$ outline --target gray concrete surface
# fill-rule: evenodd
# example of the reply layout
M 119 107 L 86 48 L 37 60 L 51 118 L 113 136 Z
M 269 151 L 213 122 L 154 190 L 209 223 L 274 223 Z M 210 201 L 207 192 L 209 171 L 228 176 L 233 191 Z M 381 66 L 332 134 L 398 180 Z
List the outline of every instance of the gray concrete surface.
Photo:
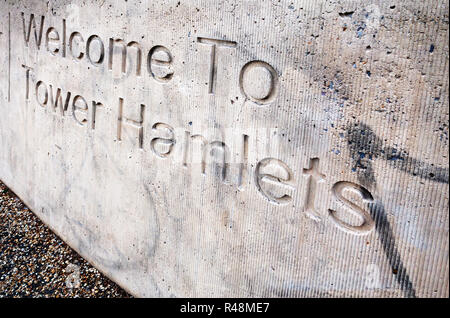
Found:
M 449 196 L 448 125 L 448 1 L 139 1 L 4 1 L 0 3 L 0 178 L 57 234 L 101 271 L 135 296 L 169 297 L 174 296 L 355 297 L 448 297 Z

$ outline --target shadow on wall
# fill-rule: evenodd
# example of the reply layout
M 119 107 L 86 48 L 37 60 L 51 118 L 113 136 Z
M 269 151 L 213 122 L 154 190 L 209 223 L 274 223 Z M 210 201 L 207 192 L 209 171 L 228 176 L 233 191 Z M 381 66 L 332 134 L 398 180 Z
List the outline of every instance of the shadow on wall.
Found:
M 449 184 L 449 169 L 437 167 L 414 158 L 410 157 L 407 151 L 384 145 L 382 140 L 378 137 L 370 127 L 362 122 L 359 122 L 348 127 L 347 131 L 348 145 L 352 159 L 354 164 L 352 170 L 357 172 L 358 180 L 360 183 L 372 188 L 376 186 L 376 180 L 372 165 L 372 160 L 377 159 L 383 159 L 391 166 L 407 173 L 411 175 L 441 183 Z M 397 249 L 392 228 L 387 218 L 384 205 L 381 201 L 377 201 L 369 205 L 370 214 L 375 221 L 375 226 L 384 250 L 386 256 L 397 281 L 404 292 L 406 297 L 416 298 L 414 286 L 401 259 L 401 255 Z

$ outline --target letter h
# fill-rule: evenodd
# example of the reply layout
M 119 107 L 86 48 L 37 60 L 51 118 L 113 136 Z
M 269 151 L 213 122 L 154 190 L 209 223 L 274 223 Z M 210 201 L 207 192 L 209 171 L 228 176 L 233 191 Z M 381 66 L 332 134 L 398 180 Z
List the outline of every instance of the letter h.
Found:
M 123 124 L 127 124 L 137 129 L 138 130 L 139 148 L 142 149 L 143 147 L 143 129 L 144 115 L 145 105 L 143 104 L 140 105 L 140 117 L 138 121 L 124 117 L 123 116 L 123 105 L 124 101 L 123 98 L 119 98 L 118 124 L 117 129 L 117 138 L 120 142 L 122 139 L 122 128 Z

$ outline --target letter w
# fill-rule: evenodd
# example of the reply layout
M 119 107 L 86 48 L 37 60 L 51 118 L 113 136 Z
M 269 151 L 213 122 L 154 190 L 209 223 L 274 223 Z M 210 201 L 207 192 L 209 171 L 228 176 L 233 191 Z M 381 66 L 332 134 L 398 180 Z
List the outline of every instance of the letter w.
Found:
M 25 17 L 23 12 L 20 14 L 22 15 L 23 25 L 23 29 L 25 44 L 28 48 L 28 44 L 30 39 L 31 28 L 33 27 L 34 32 L 35 40 L 38 50 L 40 49 L 40 46 L 42 38 L 44 22 L 45 17 L 43 15 L 41 18 L 41 22 L 39 28 L 39 37 L 37 32 L 36 31 L 36 24 L 34 16 L 34 14 L 30 14 L 30 20 L 28 26 L 28 33 L 26 30 Z
M 56 92 L 56 96 L 54 99 L 53 93 L 53 89 L 52 85 L 49 85 L 50 89 L 50 102 L 54 112 L 55 112 L 59 105 L 60 112 L 63 117 L 66 111 L 67 111 L 70 100 L 71 94 L 70 92 L 67 92 L 64 104 L 63 103 L 61 89 L 57 88 Z

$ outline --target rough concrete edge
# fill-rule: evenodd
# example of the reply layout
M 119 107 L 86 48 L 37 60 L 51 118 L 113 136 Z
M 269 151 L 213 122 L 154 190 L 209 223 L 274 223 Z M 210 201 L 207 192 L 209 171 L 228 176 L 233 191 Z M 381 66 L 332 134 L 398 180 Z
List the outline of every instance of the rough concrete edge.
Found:
M 113 278 L 102 269 L 100 268 L 91 261 L 89 257 L 87 257 L 82 253 L 67 240 L 62 237 L 59 232 L 54 229 L 53 227 L 43 220 L 31 209 L 29 204 L 11 187 L 7 184 L 4 180 L 0 179 L 2 183 L 6 185 L 14 194 L 16 196 L 23 202 L 24 202 L 27 207 L 33 214 L 35 216 L 55 234 L 60 239 L 72 249 L 86 261 L 93 267 L 99 271 L 103 275 L 118 285 L 129 294 L 136 298 L 140 298 L 138 295 L 131 291 L 126 287 L 125 287 L 119 282 L 114 278 Z

